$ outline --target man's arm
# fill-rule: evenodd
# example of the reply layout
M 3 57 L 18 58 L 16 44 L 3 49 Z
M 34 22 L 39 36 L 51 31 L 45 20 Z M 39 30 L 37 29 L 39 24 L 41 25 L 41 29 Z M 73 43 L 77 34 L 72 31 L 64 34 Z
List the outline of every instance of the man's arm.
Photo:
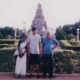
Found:
M 58 45 L 59 47 L 59 42 L 58 41 L 54 39 L 53 41 L 53 45 L 54 44 L 56 45 L 53 47 L 53 51 Z
M 53 50 L 58 46 L 60 45 L 58 44 L 56 44 L 53 48 Z
M 27 46 L 28 52 L 28 56 L 30 56 L 30 44 L 31 43 L 27 42 Z
M 39 34 L 39 47 L 40 55 L 42 55 L 42 47 L 41 38 Z
M 28 35 L 27 40 L 27 44 L 28 56 L 30 56 L 30 37 Z
M 39 42 L 39 47 L 40 55 L 42 55 L 42 44 L 43 43 Z
M 44 47 L 44 42 L 42 38 L 42 55 L 43 57 Z

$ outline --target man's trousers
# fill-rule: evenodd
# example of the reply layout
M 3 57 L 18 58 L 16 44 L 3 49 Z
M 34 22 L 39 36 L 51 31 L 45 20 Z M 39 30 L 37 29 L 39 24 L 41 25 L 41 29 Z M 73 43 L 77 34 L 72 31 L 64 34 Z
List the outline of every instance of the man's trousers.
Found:
M 49 77 L 52 77 L 53 73 L 53 59 L 52 54 L 44 54 L 43 59 L 43 77 L 46 77 L 47 69 L 48 67 Z

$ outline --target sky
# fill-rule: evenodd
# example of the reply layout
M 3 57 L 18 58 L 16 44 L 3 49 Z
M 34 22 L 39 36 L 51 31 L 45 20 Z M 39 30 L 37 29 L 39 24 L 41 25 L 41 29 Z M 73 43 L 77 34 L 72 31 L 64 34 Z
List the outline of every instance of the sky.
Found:
M 16 28 L 24 29 L 23 28 L 24 25 L 23 22 L 26 22 L 25 26 L 27 26 L 24 28 L 28 29 L 30 28 L 32 21 L 34 19 L 35 13 L 39 2 L 40 3 L 41 3 L 44 15 L 45 18 L 48 26 L 48 28 L 54 28 L 54 29 L 58 27 L 60 25 L 62 26 L 66 24 L 74 24 L 76 22 L 80 21 L 80 0 L 0 0 L 0 27 L 9 26 Z

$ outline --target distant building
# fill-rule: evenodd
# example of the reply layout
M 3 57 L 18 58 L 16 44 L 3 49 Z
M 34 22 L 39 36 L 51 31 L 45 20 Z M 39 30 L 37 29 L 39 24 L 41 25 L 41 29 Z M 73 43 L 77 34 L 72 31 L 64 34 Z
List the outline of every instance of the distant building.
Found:
M 48 27 L 47 28 L 47 24 L 43 14 L 43 11 L 40 3 L 39 2 L 38 7 L 36 11 L 36 14 L 33 21 L 32 20 L 31 28 L 32 30 L 32 27 L 36 27 L 39 34 L 43 37 L 44 35 L 44 38 Z

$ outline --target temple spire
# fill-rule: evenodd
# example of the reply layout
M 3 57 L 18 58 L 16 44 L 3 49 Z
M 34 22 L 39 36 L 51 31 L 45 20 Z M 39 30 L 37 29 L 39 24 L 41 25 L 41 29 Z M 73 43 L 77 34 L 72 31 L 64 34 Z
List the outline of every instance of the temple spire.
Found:
M 44 16 L 41 4 L 39 2 L 38 5 L 35 16 L 34 15 L 34 20 L 32 22 L 31 28 L 34 27 L 36 27 L 38 31 L 39 34 L 42 35 L 43 35 L 43 33 L 47 31 L 47 26 Z M 44 29 L 44 30 L 43 31 L 43 29 Z

